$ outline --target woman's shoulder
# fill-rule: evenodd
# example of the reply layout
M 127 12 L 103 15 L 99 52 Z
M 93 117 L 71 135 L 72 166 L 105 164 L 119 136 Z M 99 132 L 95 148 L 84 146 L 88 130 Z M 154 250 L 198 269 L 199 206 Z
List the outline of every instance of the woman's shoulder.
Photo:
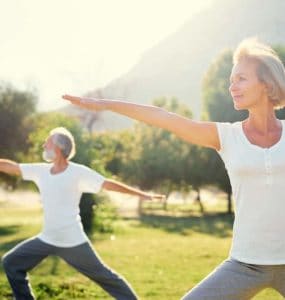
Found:
M 218 130 L 229 131 L 233 130 L 237 130 L 241 128 L 242 122 L 243 121 L 238 121 L 236 122 L 216 122 Z

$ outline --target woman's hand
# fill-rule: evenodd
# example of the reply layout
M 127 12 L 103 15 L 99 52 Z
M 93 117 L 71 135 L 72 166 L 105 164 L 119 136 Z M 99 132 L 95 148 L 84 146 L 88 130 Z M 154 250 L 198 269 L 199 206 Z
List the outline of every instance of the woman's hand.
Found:
M 82 97 L 74 96 L 66 94 L 62 96 L 62 98 L 68 101 L 72 104 L 77 106 L 83 108 L 90 110 L 96 110 L 94 111 L 104 110 L 104 104 L 102 100 L 97 99 L 93 99 Z

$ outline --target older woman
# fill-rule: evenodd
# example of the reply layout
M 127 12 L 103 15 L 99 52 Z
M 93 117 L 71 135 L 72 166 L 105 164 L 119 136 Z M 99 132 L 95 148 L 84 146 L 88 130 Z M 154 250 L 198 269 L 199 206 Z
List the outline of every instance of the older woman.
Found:
M 284 237 L 285 219 L 285 203 L 284 199 L 285 177 L 285 122 L 277 119 L 274 110 L 285 105 L 285 76 L 284 67 L 275 52 L 268 46 L 258 42 L 254 39 L 249 39 L 242 42 L 235 51 L 229 89 L 236 110 L 248 110 L 249 117 L 241 122 L 231 123 L 201 122 L 190 120 L 157 107 L 112 100 L 99 100 L 66 95 L 62 97 L 74 104 L 85 108 L 97 110 L 110 110 L 161 128 L 167 129 L 188 142 L 215 149 L 221 156 L 228 171 L 236 203 L 236 207 L 232 246 L 229 257 L 206 278 L 182 298 L 186 300 L 201 300 L 205 299 L 218 300 L 250 299 L 257 293 L 267 287 L 271 287 L 285 296 L 285 241 Z

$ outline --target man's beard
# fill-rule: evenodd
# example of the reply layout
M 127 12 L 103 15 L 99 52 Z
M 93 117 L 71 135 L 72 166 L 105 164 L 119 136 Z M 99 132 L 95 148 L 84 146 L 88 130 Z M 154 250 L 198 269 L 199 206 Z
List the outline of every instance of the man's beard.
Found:
M 54 150 L 52 149 L 49 150 L 45 149 L 42 154 L 43 159 L 48 162 L 52 162 L 56 157 L 56 154 Z

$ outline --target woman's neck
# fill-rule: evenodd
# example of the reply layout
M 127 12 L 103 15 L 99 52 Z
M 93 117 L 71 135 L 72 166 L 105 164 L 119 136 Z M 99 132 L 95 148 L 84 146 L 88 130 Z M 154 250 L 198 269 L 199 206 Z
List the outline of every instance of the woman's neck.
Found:
M 244 122 L 244 126 L 249 129 L 257 131 L 265 134 L 270 131 L 280 128 L 280 122 L 276 117 L 275 112 L 273 107 L 270 103 L 266 106 L 261 106 L 253 110 L 249 110 L 249 117 Z

